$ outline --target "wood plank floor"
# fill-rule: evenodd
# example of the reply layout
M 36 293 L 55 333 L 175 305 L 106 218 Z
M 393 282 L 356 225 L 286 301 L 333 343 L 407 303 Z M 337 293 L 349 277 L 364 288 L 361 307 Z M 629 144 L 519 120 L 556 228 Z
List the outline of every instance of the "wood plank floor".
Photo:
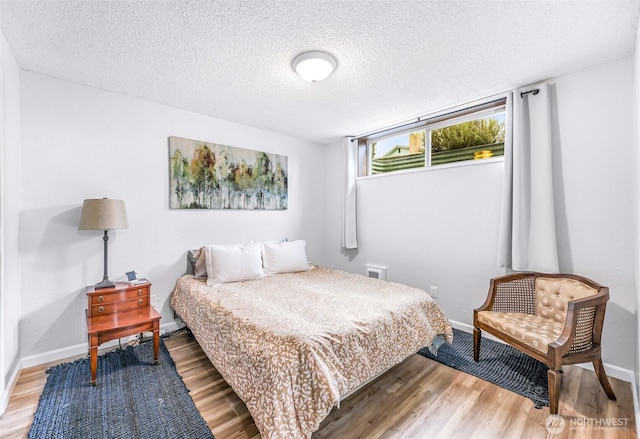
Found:
M 529 400 L 499 387 L 415 354 L 343 401 L 340 409 L 334 408 L 313 435 L 313 439 L 338 438 L 342 439 L 371 438 L 397 439 L 422 438 L 499 438 L 503 439 L 518 438 L 636 438 L 633 398 L 630 383 L 611 379 L 618 401 L 609 401 L 600 386 L 594 373 L 575 366 L 565 367 L 559 412 L 565 421 L 564 429 L 558 434 L 550 434 L 545 425 L 550 412 L 548 408 L 537 410 Z M 211 364 L 193 337 L 184 333 L 165 339 L 165 343 L 196 405 L 217 439 L 256 439 L 260 436 L 246 407 Z M 46 377 L 45 371 L 52 363 L 22 370 L 6 411 L 0 418 L 0 438 L 26 438 Z

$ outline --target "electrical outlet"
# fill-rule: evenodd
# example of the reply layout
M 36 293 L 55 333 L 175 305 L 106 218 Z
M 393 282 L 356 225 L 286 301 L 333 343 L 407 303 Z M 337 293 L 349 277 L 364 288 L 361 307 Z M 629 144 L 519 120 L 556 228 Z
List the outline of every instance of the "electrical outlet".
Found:
M 160 303 L 158 295 L 151 295 L 151 304 L 155 309 L 159 311 L 161 303 L 160 305 Z
M 436 286 L 431 286 L 430 289 L 430 294 L 433 298 L 437 298 L 438 296 L 438 287 Z

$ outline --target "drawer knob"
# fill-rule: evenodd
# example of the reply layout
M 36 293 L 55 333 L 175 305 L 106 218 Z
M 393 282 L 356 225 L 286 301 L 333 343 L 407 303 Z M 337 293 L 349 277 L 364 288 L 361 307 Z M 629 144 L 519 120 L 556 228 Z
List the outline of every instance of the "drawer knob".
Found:
M 144 301 L 141 297 L 138 301 L 138 305 L 143 305 Z
M 143 292 L 143 290 L 141 289 L 138 290 L 138 295 L 141 296 Z
M 104 300 L 104 296 L 100 295 L 98 298 L 98 302 L 103 302 Z
M 99 308 L 98 306 L 98 312 L 100 313 L 104 312 L 104 306 L 100 306 Z

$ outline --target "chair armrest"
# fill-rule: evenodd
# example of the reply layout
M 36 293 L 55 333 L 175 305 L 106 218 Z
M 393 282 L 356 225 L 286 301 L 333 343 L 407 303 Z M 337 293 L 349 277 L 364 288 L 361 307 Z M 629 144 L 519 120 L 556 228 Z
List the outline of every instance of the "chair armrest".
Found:
M 515 273 L 491 279 L 487 297 L 483 305 L 474 311 L 474 315 L 482 311 L 507 312 L 517 312 L 531 314 L 535 314 L 535 281 L 536 273 L 530 272 L 522 272 L 520 273 Z
M 607 287 L 600 287 L 598 294 L 568 302 L 566 315 L 563 330 L 559 338 L 548 346 L 555 351 L 559 358 L 569 353 L 586 351 L 592 348 L 594 344 L 600 346 L 602 329 L 606 304 L 609 299 L 609 291 Z

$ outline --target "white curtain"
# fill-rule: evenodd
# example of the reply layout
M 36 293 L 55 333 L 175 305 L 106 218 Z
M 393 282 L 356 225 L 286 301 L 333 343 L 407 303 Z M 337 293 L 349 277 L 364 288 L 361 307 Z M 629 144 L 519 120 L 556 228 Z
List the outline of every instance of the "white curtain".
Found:
M 515 91 L 507 100 L 507 107 L 511 106 L 512 124 L 507 123 L 507 127 L 512 126 L 514 130 L 506 133 L 505 146 L 505 182 L 503 190 L 502 211 L 499 240 L 498 266 L 512 269 L 516 271 L 537 271 L 550 273 L 559 271 L 555 224 L 553 180 L 552 169 L 552 132 L 551 128 L 549 84 L 542 84 Z M 538 90 L 537 94 L 531 93 L 534 89 Z
M 343 210 L 342 245 L 343 248 L 354 249 L 358 247 L 357 238 L 357 197 L 356 182 L 358 163 L 358 156 L 357 143 L 353 137 L 346 137 L 343 141 L 343 148 L 345 168 L 344 170 L 345 180 L 345 190 Z

